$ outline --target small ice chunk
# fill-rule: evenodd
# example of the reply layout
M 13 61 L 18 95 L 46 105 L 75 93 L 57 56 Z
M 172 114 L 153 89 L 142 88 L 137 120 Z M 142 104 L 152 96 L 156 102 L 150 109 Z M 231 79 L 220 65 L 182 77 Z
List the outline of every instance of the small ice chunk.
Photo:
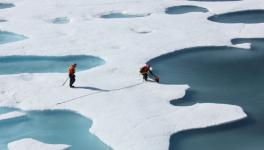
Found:
M 11 150 L 64 150 L 70 147 L 69 145 L 61 144 L 51 144 L 43 143 L 39 141 L 38 141 L 30 138 L 27 138 L 23 139 L 9 143 L 8 144 L 8 149 Z
M 12 112 L 11 112 L 3 114 L 0 115 L 0 121 L 4 120 L 15 119 L 13 118 L 18 118 L 26 116 L 26 113 L 25 113 L 18 111 L 14 111 Z
M 244 43 L 240 44 L 235 44 L 235 47 L 240 48 L 246 49 L 250 49 L 251 47 L 251 43 Z

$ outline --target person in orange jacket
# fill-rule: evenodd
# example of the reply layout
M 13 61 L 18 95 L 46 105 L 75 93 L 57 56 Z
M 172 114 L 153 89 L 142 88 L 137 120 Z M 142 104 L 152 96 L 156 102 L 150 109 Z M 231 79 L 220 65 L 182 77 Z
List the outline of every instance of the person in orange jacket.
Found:
M 143 77 L 143 78 L 146 82 L 148 79 L 148 75 L 150 70 L 150 66 L 147 64 L 145 65 L 141 68 L 140 67 L 140 72 Z
M 140 67 L 140 72 L 143 76 L 143 79 L 146 81 L 148 81 L 149 73 L 153 78 L 154 76 L 154 81 L 158 82 L 159 84 L 159 79 L 160 81 L 159 77 L 152 72 L 152 67 L 151 69 L 150 65 L 147 64 L 145 65 L 141 68 Z
M 70 81 L 69 85 L 72 89 L 74 87 L 73 84 L 75 81 L 75 69 L 77 65 L 78 64 L 74 64 L 70 66 L 68 70 Z

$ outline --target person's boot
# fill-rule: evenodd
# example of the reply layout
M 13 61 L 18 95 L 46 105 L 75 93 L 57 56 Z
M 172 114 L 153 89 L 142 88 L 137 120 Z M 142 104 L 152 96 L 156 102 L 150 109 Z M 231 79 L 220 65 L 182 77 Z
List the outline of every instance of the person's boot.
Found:
M 143 79 L 146 81 L 148 81 L 148 75 L 147 74 L 143 74 Z

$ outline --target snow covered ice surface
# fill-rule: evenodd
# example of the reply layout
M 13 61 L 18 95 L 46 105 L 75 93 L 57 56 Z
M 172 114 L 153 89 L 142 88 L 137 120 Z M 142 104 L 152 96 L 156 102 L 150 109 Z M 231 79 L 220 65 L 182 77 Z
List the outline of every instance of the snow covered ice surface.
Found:
M 49 144 L 43 143 L 33 139 L 23 139 L 13 142 L 9 143 L 8 146 L 9 150 L 65 150 L 70 147 L 69 145 L 59 144 L 53 145 L 55 144 Z
M 180 1 L 170 0 L 166 1 L 154 0 L 99 0 L 95 1 L 79 0 L 47 0 L 43 1 L 37 0 L 5 0 L 6 2 L 15 4 L 15 7 L 1 10 L 1 15 L 9 21 L 1 23 L 1 31 L 7 31 L 21 34 L 29 38 L 17 42 L 7 43 L 0 46 L 0 56 L 23 55 L 56 56 L 73 55 L 87 55 L 98 56 L 107 62 L 103 65 L 77 73 L 76 89 L 71 89 L 65 86 L 61 86 L 68 74 L 60 73 L 40 73 L 5 75 L 0 75 L 0 105 L 17 107 L 24 110 L 67 109 L 76 111 L 89 118 L 94 122 L 91 131 L 105 143 L 116 150 L 161 150 L 168 149 L 170 136 L 177 132 L 194 128 L 207 127 L 234 121 L 247 116 L 239 106 L 223 104 L 196 104 L 184 107 L 177 107 L 170 104 L 170 100 L 183 97 L 188 87 L 187 85 L 164 85 L 152 83 L 144 83 L 138 73 L 139 67 L 152 58 L 180 49 L 198 46 L 209 46 L 231 45 L 230 39 L 239 38 L 264 37 L 263 24 L 228 24 L 209 21 L 207 18 L 215 14 L 220 14 L 242 10 L 263 9 L 264 0 L 252 0 L 217 2 Z M 208 13 L 190 13 L 179 15 L 169 15 L 164 13 L 166 8 L 180 5 L 192 5 L 209 9 Z M 113 19 L 106 19 L 100 18 L 100 14 L 107 14 L 112 12 L 124 12 L 128 14 L 152 14 L 146 17 Z M 57 25 L 48 22 L 59 16 L 66 16 L 71 19 L 69 23 Z M 138 31 L 142 29 L 150 32 L 146 34 L 141 34 L 133 31 Z M 22 141 L 21 145 L 30 145 L 30 142 Z

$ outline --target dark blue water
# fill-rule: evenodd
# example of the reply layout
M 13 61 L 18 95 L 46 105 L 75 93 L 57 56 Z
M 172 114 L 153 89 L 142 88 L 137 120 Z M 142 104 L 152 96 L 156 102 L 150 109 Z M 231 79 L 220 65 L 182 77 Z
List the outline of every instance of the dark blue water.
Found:
M 246 11 L 229 12 L 231 13 L 220 14 L 209 17 L 208 20 L 216 22 L 225 23 L 242 23 L 251 24 L 260 23 L 264 23 L 264 10 L 244 10 Z
M 92 56 L 80 55 L 71 55 L 67 56 L 1 56 L 0 59 L 0 75 L 7 74 L 29 73 L 62 73 L 67 72 L 69 66 L 74 63 L 77 63 L 77 71 L 80 71 L 89 69 L 97 66 L 102 65 L 106 62 L 100 58 Z
M 4 43 L 14 42 L 26 39 L 28 38 L 22 35 L 19 35 L 11 32 L 1 31 L 0 32 L 0 44 L 6 44 Z
M 205 13 L 208 12 L 208 9 L 202 7 L 187 5 L 182 5 L 180 6 L 175 6 L 166 8 L 165 13 L 168 14 L 181 14 L 193 12 L 201 12 Z
M 193 130 L 179 133 L 172 135 L 170 141 L 170 150 L 263 150 L 264 145 L 263 141 L 264 137 L 264 78 L 264 39 L 235 39 L 231 41 L 235 44 L 244 43 L 252 43 L 251 50 L 224 46 L 220 47 L 199 47 L 189 48 L 171 53 L 154 59 L 149 62 L 153 67 L 155 71 L 160 77 L 161 84 L 188 84 L 192 87 L 187 92 L 185 97 L 179 100 L 171 101 L 172 105 L 183 106 L 192 105 L 196 103 L 221 103 L 238 105 L 242 107 L 248 115 L 248 119 L 226 125 L 204 129 Z
M 76 113 L 68 111 L 54 111 L 47 110 L 43 111 L 32 111 L 26 112 L 27 116 L 23 118 L 18 118 L 6 121 L 0 121 L 0 150 L 7 150 L 7 144 L 13 141 L 25 138 L 32 138 L 46 143 L 53 144 L 67 144 L 72 146 L 68 150 L 111 150 L 111 148 L 106 145 L 95 136 L 88 131 L 92 124 L 92 122 L 84 117 Z
M 14 7 L 15 5 L 11 3 L 0 3 L 0 9 L 4 9 Z
M 151 14 L 141 15 L 134 15 L 119 13 L 111 13 L 109 14 L 101 15 L 101 18 L 108 19 L 123 18 L 131 18 L 144 17 L 149 15 Z

